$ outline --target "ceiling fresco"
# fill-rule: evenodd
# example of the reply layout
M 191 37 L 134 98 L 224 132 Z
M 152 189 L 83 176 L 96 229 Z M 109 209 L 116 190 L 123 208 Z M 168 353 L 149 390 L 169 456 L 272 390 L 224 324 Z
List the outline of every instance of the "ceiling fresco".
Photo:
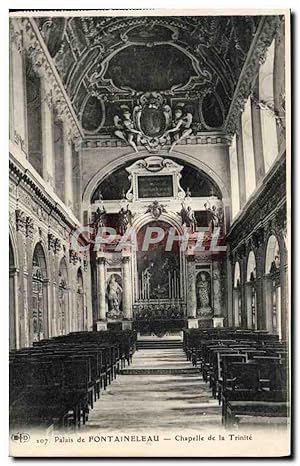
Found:
M 114 134 L 114 117 L 125 105 L 131 113 L 138 103 L 142 94 L 151 92 L 158 93 L 163 101 L 163 108 L 175 108 L 177 104 L 187 106 L 193 132 L 222 128 L 245 60 L 261 18 L 257 16 L 218 16 L 200 17 L 97 17 L 49 18 L 43 17 L 35 19 L 86 135 Z

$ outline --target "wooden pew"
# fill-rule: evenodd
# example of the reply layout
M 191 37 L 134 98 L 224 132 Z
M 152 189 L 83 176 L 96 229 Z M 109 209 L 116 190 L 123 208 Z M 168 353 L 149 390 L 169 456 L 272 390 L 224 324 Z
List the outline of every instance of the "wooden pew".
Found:
M 124 332 L 77 332 L 73 334 L 55 337 L 35 343 L 33 347 L 10 352 L 10 415 L 12 423 L 28 422 L 30 424 L 41 424 L 45 425 L 52 422 L 59 425 L 65 423 L 80 426 L 81 422 L 85 422 L 89 411 L 93 406 L 94 401 L 100 396 L 100 389 L 105 388 L 116 377 L 120 367 L 121 347 L 128 348 L 129 363 L 135 350 L 136 332 L 128 331 Z M 49 403 L 44 402 L 49 395 Z

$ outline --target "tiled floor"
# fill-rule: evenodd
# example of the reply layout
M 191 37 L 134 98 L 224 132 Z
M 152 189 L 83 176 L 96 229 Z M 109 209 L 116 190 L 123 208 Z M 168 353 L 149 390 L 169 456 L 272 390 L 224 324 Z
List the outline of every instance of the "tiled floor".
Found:
M 119 375 L 102 395 L 100 400 L 95 403 L 94 408 L 90 413 L 89 420 L 83 429 L 89 430 L 91 429 L 104 432 L 131 432 L 151 430 L 160 431 L 184 429 L 199 431 L 206 427 L 220 426 L 221 420 L 221 410 L 216 400 L 212 399 L 208 386 L 203 382 L 198 370 L 193 369 L 190 362 L 187 362 L 182 349 L 164 349 L 160 350 L 141 350 L 135 353 L 133 363 L 129 368 L 138 370 L 136 375 Z M 144 368 L 161 369 L 191 369 L 180 373 L 153 374 L 146 375 L 142 373 Z

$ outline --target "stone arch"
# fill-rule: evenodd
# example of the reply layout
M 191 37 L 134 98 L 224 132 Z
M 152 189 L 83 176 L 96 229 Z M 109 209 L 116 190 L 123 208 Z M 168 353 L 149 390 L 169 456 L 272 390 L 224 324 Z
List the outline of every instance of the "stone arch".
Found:
M 32 274 L 31 278 L 32 282 L 32 307 L 29 311 L 30 335 L 30 339 L 32 342 L 40 340 L 48 336 L 49 332 L 48 299 L 48 270 L 45 251 L 42 243 L 38 241 L 33 249 L 32 262 Z
M 234 288 L 236 288 L 241 285 L 241 270 L 239 261 L 236 261 L 234 267 Z
M 44 278 L 50 278 L 50 267 L 48 249 L 48 245 L 47 245 L 44 237 L 42 235 L 42 237 L 37 233 L 36 233 L 33 239 L 32 246 L 33 255 L 37 247 L 38 246 L 39 246 L 38 250 L 41 251 L 42 249 L 43 253 L 42 255 L 41 253 L 41 257 L 43 257 L 44 263 L 44 268 L 46 272 L 46 277 Z
M 18 254 L 17 241 L 15 233 L 15 231 L 11 225 L 10 223 L 9 226 L 9 244 L 10 250 L 9 248 L 9 253 L 12 253 L 13 260 L 13 264 L 15 268 L 19 269 L 19 259 Z
M 43 246 L 41 242 L 38 242 L 35 246 L 33 250 L 33 268 L 38 267 L 43 275 L 43 278 L 47 279 L 48 275 L 48 269 L 46 259 L 46 257 Z M 35 273 L 34 269 L 32 273 Z
M 163 212 L 160 216 L 158 220 L 169 224 L 177 230 L 180 235 L 184 234 L 183 228 L 180 221 L 179 220 L 176 216 L 166 212 Z M 132 226 L 136 231 L 136 233 L 138 233 L 140 229 L 154 220 L 150 213 L 142 215 L 133 220 Z
M 64 255 L 60 260 L 59 267 L 59 274 L 61 271 L 61 276 L 65 281 L 66 279 L 66 282 L 69 286 L 69 273 L 66 258 Z
M 276 262 L 280 263 L 280 256 L 281 256 L 280 251 L 279 242 L 275 234 L 271 234 L 268 239 L 266 246 L 265 255 L 265 274 L 269 274 L 273 263 L 275 263 L 274 265 L 276 266 Z M 277 261 L 276 257 L 277 259 L 278 257 L 279 261 Z
M 281 338 L 284 323 L 282 320 L 284 316 L 284 312 L 282 312 L 282 300 L 281 275 L 280 258 L 281 260 L 280 248 L 278 239 L 272 231 L 266 244 L 265 255 L 265 264 L 264 271 L 265 269 L 264 282 L 264 296 L 266 315 L 266 321 L 267 329 L 272 333 L 278 334 Z
M 91 198 L 93 193 L 97 187 L 107 176 L 107 175 L 112 173 L 119 168 L 120 168 L 128 162 L 149 157 L 149 153 L 144 150 L 137 152 L 131 153 L 124 155 L 117 160 L 112 161 L 98 171 L 92 178 L 85 187 L 83 194 L 83 209 L 87 209 L 90 204 Z M 178 159 L 189 164 L 193 167 L 202 171 L 216 183 L 222 195 L 222 200 L 229 203 L 229 192 L 224 182 L 217 174 L 217 173 L 200 160 L 190 155 L 177 151 L 173 151 L 171 155 L 172 158 Z M 157 154 L 163 157 L 167 154 Z
M 63 256 L 59 262 L 58 275 L 58 298 L 57 321 L 57 330 L 58 334 L 62 335 L 67 334 L 70 328 L 70 294 L 69 273 L 65 256 Z
M 253 281 L 256 277 L 256 260 L 255 255 L 253 250 L 250 250 L 248 255 L 247 266 L 247 282 Z
M 247 325 L 248 328 L 254 329 L 258 329 L 257 314 L 257 303 L 256 280 L 256 260 L 255 255 L 252 249 L 249 252 L 247 262 L 247 271 L 245 288 L 246 296 Z

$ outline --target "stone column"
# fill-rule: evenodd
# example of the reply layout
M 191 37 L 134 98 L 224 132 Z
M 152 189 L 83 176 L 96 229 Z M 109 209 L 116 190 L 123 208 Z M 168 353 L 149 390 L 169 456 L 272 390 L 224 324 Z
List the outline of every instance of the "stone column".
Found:
M 265 262 L 264 247 L 263 240 L 259 242 L 259 245 L 255 252 L 256 262 L 256 302 L 257 322 L 257 326 L 258 330 L 267 328 L 266 317 L 266 310 L 264 304 L 264 260 Z
M 246 202 L 246 188 L 245 175 L 244 152 L 243 147 L 242 132 L 242 128 L 241 117 L 240 119 L 239 128 L 237 133 L 236 135 L 237 157 L 238 165 L 239 187 L 239 188 L 240 209 L 243 207 Z
M 57 248 L 59 244 L 56 237 L 52 233 L 48 233 L 48 269 L 47 273 L 49 282 L 44 284 L 47 286 L 47 293 L 48 297 L 47 299 L 48 307 L 49 323 L 49 327 L 48 331 L 49 337 L 53 337 L 58 335 L 57 331 L 57 327 L 58 321 L 57 311 L 59 307 L 58 302 L 58 266 L 59 268 L 58 259 L 56 253 L 58 252 Z M 49 219 L 50 225 L 52 221 L 52 218 L 50 215 Z
M 51 95 L 48 90 L 45 78 L 41 76 L 40 80 L 41 86 L 41 107 L 42 129 L 42 136 L 43 158 L 43 176 L 44 180 L 50 184 L 54 189 L 55 185 L 55 162 L 54 158 L 53 137 L 53 129 L 52 106 Z
M 123 310 L 124 318 L 127 319 L 131 319 L 132 317 L 132 307 L 131 290 L 130 269 L 130 257 L 123 257 L 122 260 L 122 271 L 123 293 Z
M 20 349 L 19 321 L 19 310 L 18 305 L 19 307 L 18 298 L 18 275 L 19 271 L 14 267 L 10 267 L 9 272 L 9 298 L 10 302 L 9 303 L 10 310 L 9 315 L 9 349 Z
M 232 262 L 233 260 L 229 245 L 227 245 L 226 267 L 227 269 L 227 277 L 226 281 L 227 285 L 227 323 L 226 325 L 230 327 L 233 326 L 234 320 L 234 309 L 233 290 L 234 270 L 234 266 Z
M 73 190 L 73 209 L 75 214 L 80 221 L 83 222 L 82 207 L 82 200 L 81 196 L 82 192 L 82 157 L 81 150 L 80 146 L 72 144 L 72 176 L 73 182 L 72 186 Z
M 212 261 L 212 276 L 213 298 L 213 312 L 214 310 L 213 319 L 213 327 L 223 327 L 223 323 L 224 319 L 223 310 L 224 302 L 223 295 L 222 282 L 220 261 Z M 224 263 L 223 266 L 224 268 Z
M 265 168 L 263 151 L 262 128 L 261 117 L 260 113 L 261 111 L 257 103 L 259 99 L 258 88 L 258 81 L 256 84 L 256 88 L 254 92 L 254 96 L 251 100 L 252 130 L 253 138 L 254 160 L 255 165 L 256 185 L 260 184 L 265 174 Z
M 105 264 L 106 260 L 104 257 L 100 257 L 98 258 L 97 259 L 97 281 L 98 293 L 97 291 L 98 299 L 98 321 L 102 321 L 102 322 L 106 321 L 106 302 L 105 297 L 106 293 L 105 278 Z M 99 327 L 97 322 L 97 330 L 103 330 L 102 326 L 101 324 L 101 328 Z
M 68 133 L 68 129 L 66 124 L 63 125 L 64 143 L 64 197 L 65 203 L 69 208 L 73 209 L 73 188 L 72 159 L 72 147 L 70 139 Z
M 277 126 L 278 149 L 280 155 L 285 151 L 286 147 L 285 120 L 286 116 L 285 107 L 285 56 L 285 28 L 284 21 L 281 21 L 280 26 L 277 32 L 275 39 L 274 66 L 274 105 L 278 113 L 277 114 L 278 118 L 276 128 Z
M 27 138 L 25 96 L 25 73 L 22 31 L 20 30 L 16 20 L 11 20 L 10 29 L 10 42 L 11 46 L 10 51 L 10 126 L 10 137 L 13 142 L 18 145 L 23 152 L 27 154 Z
M 241 278 L 241 324 L 242 328 L 247 328 L 247 295 L 246 297 L 247 288 L 246 284 L 247 280 L 247 259 L 245 256 L 245 248 L 243 248 L 243 252 L 241 256 L 240 256 Z
M 198 328 L 198 322 L 196 319 L 197 309 L 196 286 L 196 282 L 194 270 L 194 266 L 195 256 L 193 255 L 188 255 L 187 258 L 187 306 L 188 328 Z
M 50 282 L 49 278 L 48 278 L 44 280 L 44 286 L 45 296 L 44 298 L 46 301 L 47 317 L 46 315 L 44 326 L 45 324 L 45 328 L 47 327 L 45 335 L 45 338 L 51 338 L 52 334 L 51 333 L 52 328 L 51 323 L 51 315 L 50 311 L 51 301 L 51 293 Z
M 213 261 L 212 264 L 212 272 L 213 278 L 212 282 L 213 290 L 213 301 L 214 317 L 223 317 L 223 308 L 222 286 L 221 279 L 220 265 L 219 261 Z
M 18 300 L 19 304 L 19 319 L 20 347 L 26 347 L 30 345 L 29 336 L 29 322 L 28 299 L 28 259 L 26 245 L 26 216 L 24 212 L 18 209 L 16 211 L 16 225 L 18 246 L 19 262 L 20 265 L 19 280 Z
M 34 227 L 34 223 L 32 218 L 26 215 L 25 237 L 24 248 L 25 246 L 27 257 L 27 292 L 28 312 L 29 320 L 28 318 L 29 326 L 29 340 L 31 345 L 33 338 L 33 317 L 32 313 L 33 305 L 33 294 L 32 281 L 33 283 L 32 277 L 33 273 L 32 269 L 33 247 Z
M 88 331 L 91 331 L 93 328 L 93 312 L 92 295 L 92 291 L 88 292 L 88 290 L 92 290 L 92 286 L 91 282 L 92 278 L 91 275 L 90 256 L 88 255 L 84 258 L 83 262 L 83 266 L 85 275 L 86 290 L 87 290 L 86 296 L 87 316 L 87 321 Z
M 289 292 L 288 269 L 288 258 L 287 251 L 284 240 L 283 234 L 281 234 L 279 238 L 280 258 L 280 276 L 281 298 L 281 337 L 284 341 L 289 339 L 289 324 L 290 320 L 289 299 Z

